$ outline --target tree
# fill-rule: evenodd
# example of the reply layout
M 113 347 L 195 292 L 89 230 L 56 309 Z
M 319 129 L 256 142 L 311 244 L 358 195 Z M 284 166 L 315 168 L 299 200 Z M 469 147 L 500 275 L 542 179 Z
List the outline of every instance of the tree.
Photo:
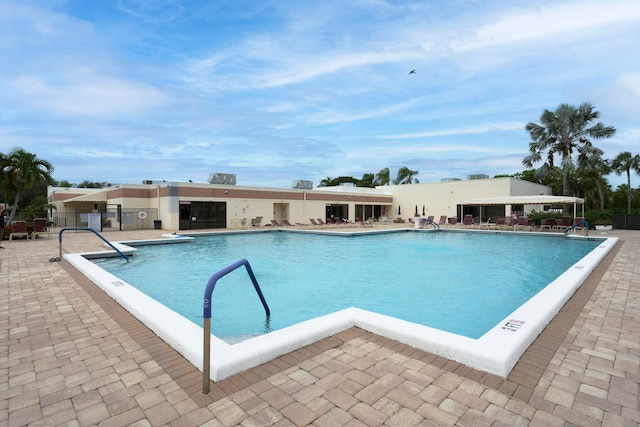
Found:
M 383 168 L 376 174 L 375 181 L 376 185 L 384 186 L 385 185 L 389 185 L 390 181 L 390 172 L 389 168 Z
M 619 175 L 626 171 L 627 179 L 627 213 L 631 214 L 631 201 L 632 197 L 630 177 L 630 171 L 633 169 L 636 173 L 640 173 L 640 155 L 633 155 L 629 152 L 621 152 L 612 162 L 612 169 Z
M 79 184 L 77 184 L 76 188 L 105 188 L 109 186 L 109 184 L 105 182 L 97 182 L 85 180 Z
M 321 180 L 319 187 L 324 187 L 335 186 L 339 185 L 343 183 L 350 183 L 357 184 L 359 180 L 355 178 L 348 176 L 339 176 L 341 177 L 334 178 L 328 177 L 325 179 Z
M 562 172 L 559 167 L 554 167 L 548 169 L 544 176 L 541 176 L 536 169 L 528 169 L 514 174 L 514 178 L 515 178 L 548 186 L 552 188 L 552 194 L 557 195 L 562 194 L 563 179 Z
M 569 173 L 576 168 L 573 156 L 575 151 L 580 156 L 586 159 L 600 152 L 592 143 L 591 139 L 611 138 L 617 130 L 613 127 L 607 126 L 600 122 L 589 127 L 590 123 L 599 118 L 600 113 L 594 110 L 594 106 L 588 103 L 583 103 L 577 108 L 568 104 L 562 103 L 554 112 L 545 110 L 540 117 L 540 124 L 530 122 L 525 127 L 532 139 L 529 144 L 530 154 L 523 159 L 522 164 L 528 168 L 542 161 L 544 152 L 546 154 L 544 162 L 537 172 L 540 176 L 544 176 L 550 168 L 553 168 L 556 156 L 560 157 L 563 176 L 563 195 L 569 196 Z
M 409 168 L 405 166 L 400 168 L 399 168 L 397 176 L 395 180 L 394 179 L 394 184 L 398 185 L 399 184 L 412 184 L 413 182 L 418 183 L 418 180 L 414 180 L 414 176 L 418 174 L 418 171 L 414 171 L 409 169 Z
M 604 194 L 604 186 L 606 182 L 605 176 L 611 172 L 611 167 L 608 161 L 602 158 L 602 151 L 598 149 L 598 152 L 589 157 L 579 157 L 580 175 L 585 178 L 593 180 L 597 190 L 599 203 L 600 203 L 600 210 L 604 211 L 605 208 L 604 203 L 605 199 Z
M 0 152 L 0 199 L 4 204 L 8 197 L 8 189 L 9 185 L 8 174 L 8 168 L 9 164 L 8 161 L 8 157 L 4 154 Z
M 356 186 L 361 187 L 367 187 L 371 188 L 375 187 L 375 183 L 374 178 L 375 178 L 374 174 L 370 173 L 364 173 L 362 177 L 356 184 Z
M 69 188 L 73 187 L 73 184 L 66 180 L 61 180 L 63 181 L 54 181 L 53 185 L 57 187 Z
M 48 184 L 54 182 L 51 176 L 54 168 L 47 160 L 40 159 L 34 154 L 28 152 L 21 148 L 13 148 L 3 161 L 3 172 L 7 174 L 8 189 L 15 193 L 14 201 L 12 210 L 7 223 L 12 223 L 15 217 L 22 193 L 38 183 L 43 183 Z
M 332 183 L 334 182 L 334 178 L 328 177 L 326 178 L 321 180 L 318 186 L 319 187 L 325 187 L 333 185 Z

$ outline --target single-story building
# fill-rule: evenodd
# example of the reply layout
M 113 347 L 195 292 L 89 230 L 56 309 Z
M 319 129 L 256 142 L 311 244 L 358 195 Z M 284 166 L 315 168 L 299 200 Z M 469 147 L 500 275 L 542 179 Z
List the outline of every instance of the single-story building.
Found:
M 374 188 L 364 188 L 345 185 L 307 189 L 293 188 L 287 189 L 248 187 L 224 184 L 146 181 L 142 184 L 122 184 L 99 189 L 83 188 L 49 187 L 48 192 L 49 203 L 53 205 L 50 219 L 57 227 L 87 227 L 90 217 L 95 218 L 99 213 L 100 227 L 114 229 L 136 229 L 155 228 L 172 231 L 223 228 L 247 228 L 253 225 L 270 225 L 271 221 L 307 224 L 313 219 L 345 218 L 352 222 L 383 218 L 396 221 L 404 221 L 415 215 L 458 217 L 471 213 L 477 221 L 507 216 L 514 212 L 520 215 L 543 208 L 546 204 L 513 203 L 497 204 L 488 199 L 539 195 L 552 196 L 550 187 L 506 177 L 462 180 L 452 180 L 430 183 L 381 186 Z M 474 203 L 485 198 L 488 203 Z

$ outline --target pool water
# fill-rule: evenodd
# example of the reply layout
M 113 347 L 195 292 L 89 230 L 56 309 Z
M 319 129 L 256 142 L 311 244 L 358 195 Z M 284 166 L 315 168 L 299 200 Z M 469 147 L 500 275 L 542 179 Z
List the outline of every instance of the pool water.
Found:
M 271 311 L 270 319 L 266 319 L 264 310 L 244 267 L 218 280 L 212 299 L 211 329 L 214 335 L 232 342 L 288 326 L 349 307 L 356 307 L 473 338 L 481 336 L 602 242 L 598 240 L 572 239 L 531 235 L 404 231 L 390 234 L 337 236 L 282 232 L 252 233 L 198 237 L 192 243 L 141 246 L 129 264 L 115 258 L 95 260 L 98 265 L 195 323 L 201 326 L 204 288 L 213 273 L 242 258 L 248 259 Z

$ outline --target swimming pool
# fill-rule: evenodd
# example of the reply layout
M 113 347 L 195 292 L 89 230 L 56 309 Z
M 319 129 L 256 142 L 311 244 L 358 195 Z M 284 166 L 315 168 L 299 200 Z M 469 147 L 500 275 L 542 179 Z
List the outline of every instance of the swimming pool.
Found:
M 149 245 L 140 248 L 130 263 L 124 263 L 118 257 L 95 260 L 96 264 L 202 327 L 202 298 L 205 285 L 213 273 L 242 258 L 250 262 L 271 310 L 271 317 L 266 321 L 263 308 L 244 269 L 234 272 L 218 283 L 212 299 L 212 334 L 232 343 L 351 307 L 355 307 L 476 339 L 480 337 L 598 245 L 599 241 L 581 239 L 543 238 L 537 235 L 445 233 L 404 232 L 347 236 L 276 232 L 199 237 L 188 245 Z
M 597 239 L 598 246 L 572 265 L 564 272 L 531 298 L 497 323 L 479 338 L 475 339 L 368 310 L 352 307 L 318 317 L 231 345 L 212 334 L 211 341 L 213 358 L 210 365 L 211 380 L 217 381 L 344 330 L 355 326 L 487 372 L 506 377 L 524 351 L 617 242 L 617 238 Z M 94 254 L 66 254 L 66 259 L 196 366 L 202 370 L 202 328 L 130 285 L 125 281 L 87 260 Z M 450 269 L 457 269 L 469 263 L 468 257 L 457 258 L 451 255 L 446 261 Z M 442 234 L 460 234 L 470 237 L 476 234 L 503 234 L 498 232 L 470 231 L 443 231 Z M 505 257 L 511 259 L 517 256 L 512 247 L 505 247 L 492 258 Z M 121 242 L 122 244 L 135 245 L 170 241 L 181 242 L 186 239 L 158 239 L 151 242 Z M 379 247 L 376 252 L 367 253 L 369 263 L 383 255 Z M 336 262 L 345 261 L 333 253 L 326 255 Z M 423 258 L 413 256 L 412 263 L 424 263 Z M 531 234 L 507 232 L 514 238 Z M 188 244 L 181 245 L 184 251 L 190 251 Z M 547 264 L 546 258 L 538 268 L 543 269 Z M 433 254 L 425 254 L 428 260 L 434 260 Z M 415 233 L 433 233 L 425 229 Z M 353 234 L 364 234 L 369 232 L 358 232 Z M 451 322 L 459 321 L 456 316 Z M 185 264 L 182 269 L 190 269 Z M 258 278 L 264 282 L 269 280 Z

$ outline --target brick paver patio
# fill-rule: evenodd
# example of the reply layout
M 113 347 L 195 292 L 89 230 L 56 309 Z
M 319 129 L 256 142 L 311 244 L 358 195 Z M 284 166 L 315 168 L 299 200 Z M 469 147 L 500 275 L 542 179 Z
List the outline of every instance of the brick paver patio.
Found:
M 48 239 L 3 241 L 0 251 L 0 425 L 139 426 L 305 426 L 455 426 L 636 426 L 640 424 L 639 396 L 640 392 L 640 231 L 612 231 L 622 240 L 525 354 L 506 381 L 357 328 L 353 328 L 211 386 L 210 395 L 201 394 L 201 373 L 65 262 L 50 262 L 58 253 L 57 234 Z M 64 235 L 64 252 L 104 250 L 102 242 L 86 232 Z M 159 237 L 160 231 L 105 232 L 109 241 Z

